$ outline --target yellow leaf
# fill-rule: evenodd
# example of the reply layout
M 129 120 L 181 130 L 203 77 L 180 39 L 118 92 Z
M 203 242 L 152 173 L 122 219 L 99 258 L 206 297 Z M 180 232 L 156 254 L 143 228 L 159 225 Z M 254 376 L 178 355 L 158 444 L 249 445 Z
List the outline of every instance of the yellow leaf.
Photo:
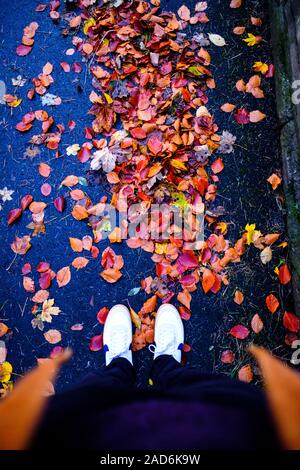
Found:
M 11 375 L 13 369 L 11 364 L 8 362 L 6 361 L 1 364 L 0 365 L 0 382 L 5 383 L 9 382 Z
M 109 94 L 105 93 L 103 93 L 106 100 L 108 104 L 109 104 L 113 103 L 113 100 Z
M 131 308 L 130 309 L 130 313 L 132 322 L 136 327 L 136 328 L 140 329 L 141 327 L 141 319 L 137 313 Z
M 247 43 L 247 45 L 251 47 L 256 45 L 257 44 L 257 40 L 256 35 L 255 37 L 252 33 L 248 33 L 248 34 L 247 38 L 243 39 L 243 41 Z
M 247 244 L 250 245 L 253 241 L 253 237 L 255 232 L 256 226 L 256 224 L 247 224 L 245 228 L 245 229 L 247 233 Z
M 122 238 L 122 234 L 121 229 L 120 227 L 115 227 L 111 233 L 110 233 L 108 237 L 111 243 L 121 243 Z
M 175 159 L 172 159 L 171 162 L 171 164 L 174 168 L 182 170 L 187 170 L 187 169 L 184 163 L 179 160 Z
M 167 243 L 156 243 L 155 248 L 155 253 L 160 254 L 165 254 L 167 251 Z
M 86 36 L 88 32 L 88 30 L 90 27 L 95 25 L 96 23 L 95 19 L 92 17 L 91 17 L 84 22 L 83 31 Z
M 252 67 L 254 71 L 259 72 L 261 72 L 264 76 L 268 71 L 269 67 L 268 64 L 258 61 L 254 63 L 253 67 Z
M 278 247 L 282 248 L 286 248 L 288 245 L 288 243 L 287 242 L 283 242 L 279 244 Z
M 148 175 L 146 175 L 150 178 L 154 176 L 161 170 L 162 166 L 160 163 L 155 163 L 149 170 Z

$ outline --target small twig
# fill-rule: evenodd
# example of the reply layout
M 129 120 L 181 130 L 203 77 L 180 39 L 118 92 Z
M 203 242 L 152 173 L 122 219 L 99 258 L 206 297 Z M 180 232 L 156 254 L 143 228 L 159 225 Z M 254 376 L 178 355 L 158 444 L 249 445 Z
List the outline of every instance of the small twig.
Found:
M 9 266 L 6 268 L 6 271 L 10 271 L 9 270 L 15 261 L 17 256 L 17 254 L 15 254 L 15 255 Z

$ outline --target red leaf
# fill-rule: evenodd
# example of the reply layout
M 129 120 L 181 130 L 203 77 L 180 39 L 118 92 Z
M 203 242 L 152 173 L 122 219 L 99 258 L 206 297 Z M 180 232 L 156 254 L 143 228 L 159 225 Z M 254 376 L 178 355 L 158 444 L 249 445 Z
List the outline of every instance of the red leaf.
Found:
M 87 139 L 93 139 L 94 135 L 93 129 L 91 128 L 85 128 L 85 132 L 84 137 Z
M 31 129 L 32 125 L 31 123 L 25 123 L 21 121 L 21 122 L 16 125 L 15 128 L 20 132 L 25 132 Z
M 193 252 L 185 252 L 180 255 L 177 261 L 178 267 L 181 272 L 183 272 L 189 269 L 196 268 L 199 266 L 199 262 L 197 257 L 195 256 Z
M 29 205 L 30 205 L 33 200 L 33 199 L 32 195 L 28 195 L 30 194 L 26 195 L 21 199 L 21 206 L 24 211 Z
M 224 168 L 224 164 L 222 159 L 221 158 L 217 158 L 211 165 L 211 168 L 214 174 L 217 174 L 221 172 Z
M 146 137 L 146 133 L 144 129 L 140 128 L 134 128 L 136 129 L 131 129 L 130 132 L 133 137 L 137 139 L 145 139 Z
M 283 318 L 283 324 L 286 329 L 294 333 L 298 333 L 300 329 L 300 320 L 295 314 L 285 311 Z
M 51 274 L 49 272 L 45 272 L 43 273 L 42 273 L 39 279 L 39 284 L 41 288 L 42 289 L 44 290 L 49 288 L 51 284 L 52 279 L 51 278 Z
M 238 124 L 248 124 L 250 121 L 250 117 L 249 113 L 246 109 L 242 108 L 241 108 L 239 109 L 238 109 L 234 116 L 235 119 Z
M 230 350 L 226 350 L 222 352 L 221 357 L 221 362 L 225 364 L 230 364 L 234 362 L 235 358 L 235 353 L 232 351 Z
M 36 270 L 38 271 L 36 272 L 43 273 L 49 270 L 50 268 L 50 264 L 47 262 L 40 262 L 37 266 Z
M 155 136 L 151 136 L 153 137 L 150 137 L 147 143 L 148 147 L 152 154 L 157 155 L 160 153 L 163 147 L 163 145 L 161 141 Z
M 31 52 L 32 48 L 31 46 L 19 45 L 16 49 L 16 54 L 19 56 L 25 56 L 29 54 Z
M 253 374 L 251 366 L 249 364 L 244 366 L 239 370 L 238 375 L 239 380 L 249 383 L 253 380 Z
M 60 65 L 64 71 L 65 72 L 67 73 L 70 72 L 70 65 L 66 62 L 61 62 Z
M 189 320 L 191 318 L 191 314 L 190 310 L 186 307 L 184 306 L 180 306 L 179 309 L 180 317 L 185 320 Z
M 31 267 L 30 263 L 25 263 L 22 268 L 22 274 L 25 275 L 30 273 L 31 271 Z
M 54 201 L 54 206 L 58 212 L 63 212 L 65 208 L 65 198 L 62 196 L 58 196 Z
M 83 147 L 82 147 L 78 153 L 78 159 L 81 163 L 85 163 L 86 162 L 90 159 L 91 153 L 89 149 L 85 146 Z
M 57 346 L 53 348 L 50 354 L 50 358 L 53 359 L 61 354 L 64 350 L 61 346 Z
M 102 310 L 101 308 L 97 314 L 97 319 L 100 324 L 105 324 L 106 319 L 108 315 L 109 311 L 107 307 L 103 307 Z
M 236 338 L 239 339 L 243 339 L 247 338 L 249 334 L 249 330 L 245 326 L 238 324 L 240 325 L 236 325 L 230 330 L 229 334 L 230 334 Z
M 279 268 L 279 275 L 278 273 L 280 283 L 285 285 L 285 284 L 289 283 L 291 279 L 291 275 L 288 267 L 286 263 Z
M 41 193 L 45 196 L 51 195 L 50 194 L 52 190 L 52 188 L 50 184 L 48 183 L 44 183 L 41 187 Z
M 299 339 L 297 335 L 294 333 L 288 332 L 285 336 L 285 344 L 290 347 L 292 347 L 293 343 Z
M 80 73 L 82 71 L 82 67 L 80 63 L 78 62 L 74 62 L 72 65 L 72 71 L 77 72 L 75 73 Z
M 185 343 L 183 346 L 182 350 L 185 354 L 186 353 L 191 351 L 191 346 L 189 344 Z
M 103 348 L 103 335 L 101 334 L 96 336 L 95 336 L 90 339 L 89 345 L 89 349 L 94 352 L 99 351 Z
M 19 219 L 22 213 L 22 209 L 20 208 L 15 208 L 17 209 L 12 209 L 8 214 L 8 225 L 11 225 Z
M 273 64 L 270 64 L 269 67 L 269 69 L 266 75 L 267 78 L 271 78 L 273 77 L 275 72 L 275 68 Z

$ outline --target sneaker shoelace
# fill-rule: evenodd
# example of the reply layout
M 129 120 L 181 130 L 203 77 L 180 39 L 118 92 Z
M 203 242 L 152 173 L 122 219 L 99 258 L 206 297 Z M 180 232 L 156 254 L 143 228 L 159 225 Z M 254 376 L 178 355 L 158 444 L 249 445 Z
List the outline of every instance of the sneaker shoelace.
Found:
M 159 337 L 159 340 L 156 341 L 156 345 L 154 344 L 150 345 L 149 348 L 150 351 L 159 355 L 166 354 L 166 353 L 170 354 L 170 352 L 174 353 L 177 349 L 175 342 L 175 333 L 172 327 L 167 325 L 162 329 L 161 329 Z

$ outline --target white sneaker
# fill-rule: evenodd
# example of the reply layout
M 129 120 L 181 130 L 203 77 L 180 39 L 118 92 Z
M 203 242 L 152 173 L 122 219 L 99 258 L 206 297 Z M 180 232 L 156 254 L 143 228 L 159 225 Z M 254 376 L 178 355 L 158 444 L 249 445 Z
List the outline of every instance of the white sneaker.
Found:
M 132 326 L 130 313 L 128 309 L 125 305 L 119 304 L 111 308 L 105 322 L 103 334 L 103 339 L 106 365 L 108 366 L 114 358 L 122 357 L 128 360 L 132 365 L 132 353 L 131 349 L 132 339 Z
M 184 340 L 184 331 L 183 324 L 178 311 L 172 304 L 163 304 L 158 310 L 156 315 L 155 326 L 154 344 L 155 348 L 154 355 L 154 359 L 163 354 L 172 356 L 180 363 L 181 361 L 182 351 Z

